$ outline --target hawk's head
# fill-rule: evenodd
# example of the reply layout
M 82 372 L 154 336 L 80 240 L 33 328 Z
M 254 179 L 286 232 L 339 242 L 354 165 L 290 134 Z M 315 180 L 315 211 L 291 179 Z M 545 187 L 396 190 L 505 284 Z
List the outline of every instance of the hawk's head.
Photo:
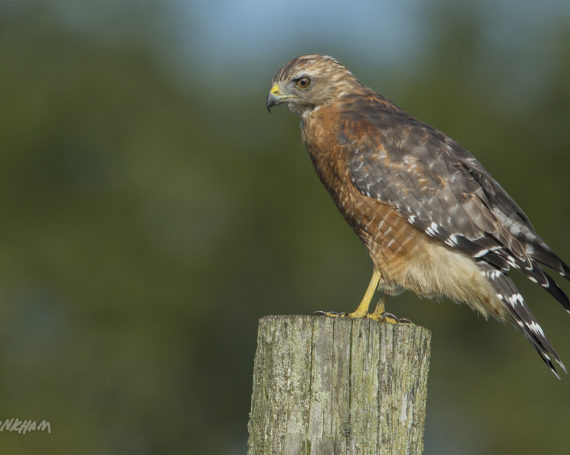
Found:
M 268 95 L 266 104 L 269 111 L 273 105 L 284 103 L 294 112 L 300 115 L 305 115 L 314 109 L 335 101 L 348 90 L 360 85 L 351 72 L 332 57 L 316 54 L 310 54 L 297 57 L 293 59 L 280 69 L 272 79 L 272 87 Z

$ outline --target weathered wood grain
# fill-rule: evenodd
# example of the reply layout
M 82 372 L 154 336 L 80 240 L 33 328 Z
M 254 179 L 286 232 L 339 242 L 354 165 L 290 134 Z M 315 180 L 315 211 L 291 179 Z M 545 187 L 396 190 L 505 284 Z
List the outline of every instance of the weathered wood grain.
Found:
M 399 324 L 395 325 L 367 320 L 310 316 L 268 316 L 260 319 L 254 367 L 253 390 L 249 426 L 248 455 L 281 454 L 329 455 L 334 454 L 421 454 L 423 449 L 423 435 L 431 334 L 427 329 L 411 324 Z

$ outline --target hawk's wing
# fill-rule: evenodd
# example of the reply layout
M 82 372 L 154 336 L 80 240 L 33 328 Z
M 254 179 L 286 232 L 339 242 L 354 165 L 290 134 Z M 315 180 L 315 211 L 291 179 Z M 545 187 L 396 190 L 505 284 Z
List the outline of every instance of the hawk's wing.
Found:
M 527 216 L 473 156 L 454 141 L 435 129 L 411 117 L 379 96 L 355 97 L 344 104 L 339 136 L 340 144 L 348 148 L 348 163 L 353 183 L 362 194 L 391 204 L 414 226 L 449 246 L 505 272 L 512 266 L 543 286 L 570 311 L 570 302 L 559 287 L 540 267 L 537 262 L 547 265 L 568 278 L 570 274 L 568 267 L 544 242 L 535 232 Z

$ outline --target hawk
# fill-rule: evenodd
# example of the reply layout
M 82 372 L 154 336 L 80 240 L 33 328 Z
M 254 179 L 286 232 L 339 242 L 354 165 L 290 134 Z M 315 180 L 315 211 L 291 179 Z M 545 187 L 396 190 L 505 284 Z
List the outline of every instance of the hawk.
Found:
M 570 269 L 537 234 L 527 216 L 501 186 L 470 153 L 455 141 L 436 129 L 412 117 L 387 99 L 361 84 L 349 70 L 332 57 L 312 54 L 293 58 L 275 74 L 266 102 L 268 110 L 275 105 L 284 104 L 301 117 L 302 138 L 321 181 L 346 220 L 367 248 L 373 263 L 372 277 L 363 298 L 355 311 L 341 316 L 399 322 L 383 311 L 386 297 L 408 290 L 423 298 L 446 298 L 459 303 L 464 303 L 484 316 L 510 323 L 521 331 L 555 375 L 559 378 L 554 362 L 566 373 L 565 367 L 508 274 L 510 269 L 516 269 L 550 293 L 570 314 L 570 300 L 541 266 L 547 266 L 570 280 Z M 383 294 L 374 312 L 369 313 L 369 307 L 376 289 Z

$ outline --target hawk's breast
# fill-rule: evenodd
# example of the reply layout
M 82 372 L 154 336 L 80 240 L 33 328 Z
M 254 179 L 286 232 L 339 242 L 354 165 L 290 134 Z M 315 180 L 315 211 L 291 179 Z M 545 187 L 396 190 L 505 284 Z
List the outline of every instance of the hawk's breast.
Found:
M 405 218 L 393 207 L 389 204 L 361 193 L 353 182 L 348 163 L 351 146 L 339 133 L 341 129 L 338 109 L 333 106 L 320 109 L 305 119 L 302 133 L 304 142 L 321 181 L 344 217 L 366 246 L 373 261 L 382 273 L 382 285 L 387 293 L 395 293 L 401 290 L 398 277 L 404 272 L 403 267 L 408 262 L 407 257 L 414 255 L 418 243 L 414 241 L 421 233 L 407 222 Z

